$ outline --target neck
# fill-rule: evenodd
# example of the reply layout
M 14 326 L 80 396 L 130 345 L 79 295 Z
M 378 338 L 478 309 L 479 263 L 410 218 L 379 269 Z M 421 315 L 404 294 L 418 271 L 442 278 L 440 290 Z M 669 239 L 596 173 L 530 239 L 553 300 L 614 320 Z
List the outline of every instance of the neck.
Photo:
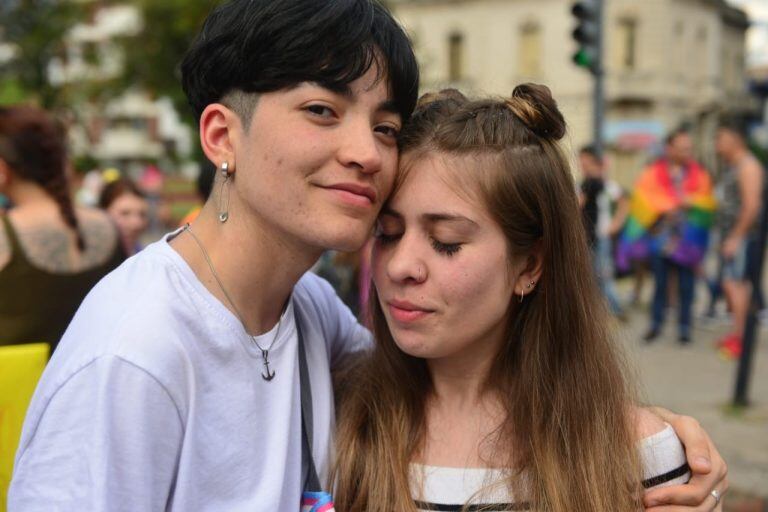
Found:
M 488 391 L 487 383 L 493 363 L 500 349 L 503 338 L 503 332 L 491 332 L 481 340 L 468 345 L 467 349 L 457 354 L 442 358 L 431 359 L 427 361 L 434 392 L 434 400 L 444 406 L 461 409 L 474 407 L 482 403 Z
M 183 232 L 171 242 L 171 246 L 185 259 L 203 285 L 236 316 L 240 316 L 247 332 L 253 335 L 261 334 L 271 329 L 278 321 L 285 305 L 296 283 L 321 254 L 320 250 L 303 245 L 257 219 L 232 216 L 224 225 L 218 221 L 215 207 L 209 201 L 191 227 L 194 234 L 205 249 L 226 293 L 222 292 L 200 248 L 190 234 Z M 226 295 L 235 303 L 234 308 Z
M 39 206 L 44 205 L 56 206 L 55 200 L 46 192 L 44 188 L 37 184 L 32 182 L 17 180 L 7 192 L 7 196 L 12 202 L 15 207 Z

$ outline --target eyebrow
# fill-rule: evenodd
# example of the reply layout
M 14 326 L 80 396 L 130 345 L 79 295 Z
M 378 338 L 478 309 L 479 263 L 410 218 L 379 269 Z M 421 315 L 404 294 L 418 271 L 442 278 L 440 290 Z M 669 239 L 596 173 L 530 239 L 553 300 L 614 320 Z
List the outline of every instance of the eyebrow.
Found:
M 341 96 L 348 100 L 354 100 L 354 95 L 350 86 L 348 85 L 334 85 L 326 83 L 315 82 L 315 84 L 333 93 Z M 394 99 L 387 99 L 377 105 L 376 110 L 394 114 L 401 115 L 401 113 Z
M 421 218 L 429 223 L 446 222 L 463 222 L 468 223 L 474 226 L 479 226 L 476 222 L 469 218 L 459 214 L 447 213 L 427 213 L 421 215 Z M 381 215 L 385 215 L 394 217 L 401 221 L 403 217 L 402 214 L 388 207 L 384 207 L 381 212 Z
M 465 222 L 477 226 L 476 222 L 462 215 L 457 214 L 445 213 L 428 213 L 420 216 L 425 220 L 431 223 L 444 222 Z

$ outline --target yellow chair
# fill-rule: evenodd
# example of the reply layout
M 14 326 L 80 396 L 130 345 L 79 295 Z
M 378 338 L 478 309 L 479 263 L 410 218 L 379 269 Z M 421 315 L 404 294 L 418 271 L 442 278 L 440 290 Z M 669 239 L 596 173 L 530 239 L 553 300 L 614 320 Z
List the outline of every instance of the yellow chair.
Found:
M 11 478 L 15 453 L 17 448 L 26 411 L 38 381 L 48 360 L 49 345 L 44 343 L 22 345 L 0 346 L 0 512 L 6 512 L 8 488 Z

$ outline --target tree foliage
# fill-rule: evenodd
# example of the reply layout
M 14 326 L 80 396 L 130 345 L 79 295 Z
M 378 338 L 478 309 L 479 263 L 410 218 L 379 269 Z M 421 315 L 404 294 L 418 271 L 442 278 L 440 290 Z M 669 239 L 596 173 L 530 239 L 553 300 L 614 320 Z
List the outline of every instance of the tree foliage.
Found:
M 138 36 L 124 39 L 125 57 L 125 70 L 121 86 L 138 86 L 157 96 L 166 96 L 171 98 L 179 112 L 186 121 L 192 123 L 192 114 L 180 85 L 180 63 L 184 55 L 208 14 L 221 0 L 129 0 L 140 9 L 143 19 L 143 27 Z
M 62 89 L 49 83 L 47 73 L 48 65 L 52 58 L 61 53 L 64 47 L 64 35 L 83 14 L 83 6 L 66 0 L 0 0 L 0 41 L 11 46 L 14 52 L 13 58 L 0 64 L 0 89 L 9 95 L 8 90 L 13 90 L 9 97 L 17 100 L 22 96 L 36 100 L 42 107 L 55 108 L 62 103 Z

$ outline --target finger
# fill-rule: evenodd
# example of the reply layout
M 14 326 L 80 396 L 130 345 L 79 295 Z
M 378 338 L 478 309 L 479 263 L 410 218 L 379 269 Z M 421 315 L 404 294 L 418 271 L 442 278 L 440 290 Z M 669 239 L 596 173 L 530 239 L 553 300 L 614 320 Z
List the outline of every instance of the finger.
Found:
M 686 458 L 693 474 L 706 474 L 710 472 L 712 468 L 711 442 L 707 434 L 698 422 L 698 421 L 691 417 L 678 415 L 671 424 L 684 446 L 686 454 Z
M 691 512 L 691 507 L 704 507 L 700 510 L 711 510 L 716 505 L 715 500 L 711 493 L 714 489 L 718 490 L 722 500 L 728 489 L 728 480 L 714 474 L 695 477 L 687 484 L 658 488 L 646 493 L 643 498 L 644 505 L 649 511 L 658 509 L 662 509 L 666 512 L 671 512 L 676 507 L 680 507 Z
M 645 512 L 693 512 L 706 511 L 723 512 L 723 501 L 722 494 L 719 504 L 710 494 L 705 501 L 695 506 L 671 505 L 663 505 L 647 508 L 646 507 Z
M 700 505 L 708 495 L 710 491 L 705 491 L 701 485 L 692 485 L 693 479 L 691 483 L 660 488 L 650 491 L 644 495 L 643 502 L 646 507 L 651 509 L 654 507 L 675 505 L 676 506 L 687 506 L 687 507 Z
M 649 508 L 645 509 L 645 512 L 709 512 L 715 510 L 723 510 L 721 509 L 713 509 L 712 507 L 714 504 L 714 499 L 709 499 L 712 502 L 700 507 L 692 507 L 672 505 L 668 506 L 664 506 Z

